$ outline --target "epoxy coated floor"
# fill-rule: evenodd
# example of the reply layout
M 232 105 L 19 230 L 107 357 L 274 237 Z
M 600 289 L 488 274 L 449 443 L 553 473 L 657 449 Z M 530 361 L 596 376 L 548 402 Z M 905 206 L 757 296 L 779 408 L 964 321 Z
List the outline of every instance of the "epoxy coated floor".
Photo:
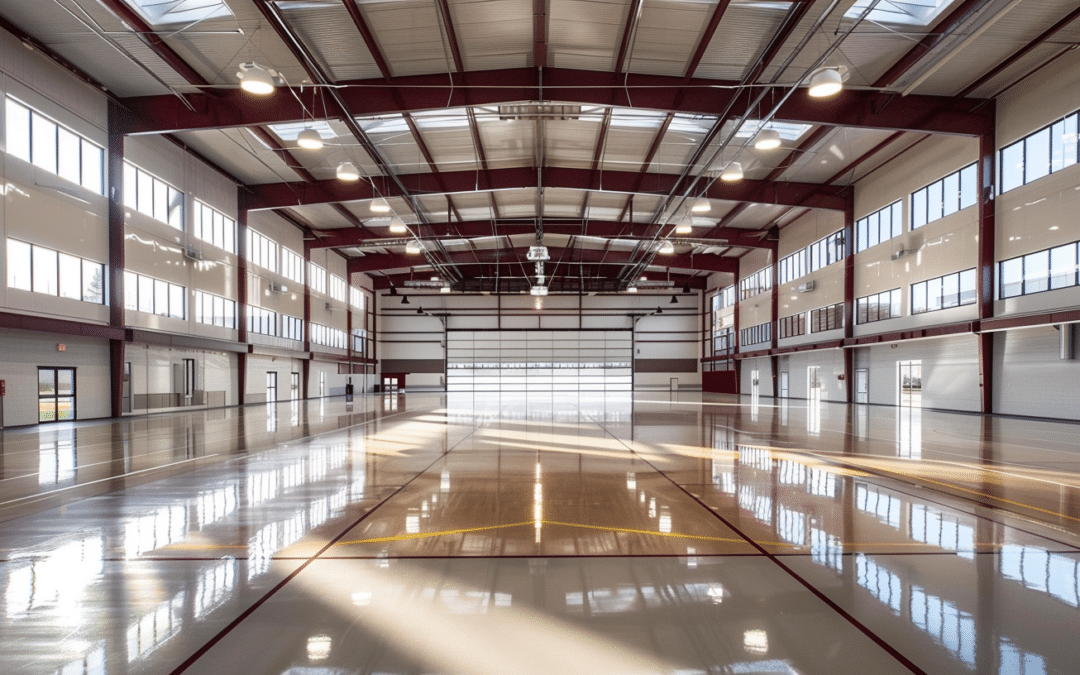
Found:
M 410 394 L 188 413 L 7 430 L 0 446 L 0 673 L 65 675 L 184 674 L 350 675 L 355 674 L 821 674 L 962 673 L 1032 675 L 1080 672 L 1080 425 L 796 401 L 776 403 L 706 394 L 638 392 L 632 394 L 480 395 Z

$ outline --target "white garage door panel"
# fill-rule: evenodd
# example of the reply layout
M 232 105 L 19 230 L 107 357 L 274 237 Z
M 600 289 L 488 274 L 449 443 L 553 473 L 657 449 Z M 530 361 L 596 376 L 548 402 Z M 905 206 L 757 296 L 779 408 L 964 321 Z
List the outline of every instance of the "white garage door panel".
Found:
M 630 391 L 632 386 L 632 331 L 503 331 L 463 332 L 449 331 L 447 338 L 447 387 L 449 391 L 483 392 L 518 391 Z

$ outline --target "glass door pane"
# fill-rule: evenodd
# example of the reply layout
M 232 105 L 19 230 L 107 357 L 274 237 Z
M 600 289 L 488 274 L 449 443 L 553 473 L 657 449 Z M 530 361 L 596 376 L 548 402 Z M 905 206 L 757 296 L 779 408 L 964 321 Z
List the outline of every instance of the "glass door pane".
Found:
M 39 396 L 55 396 L 56 392 L 56 376 L 55 369 L 49 368 L 41 368 L 39 371 Z
M 62 396 L 74 396 L 74 369 L 56 369 L 57 379 L 57 395 Z

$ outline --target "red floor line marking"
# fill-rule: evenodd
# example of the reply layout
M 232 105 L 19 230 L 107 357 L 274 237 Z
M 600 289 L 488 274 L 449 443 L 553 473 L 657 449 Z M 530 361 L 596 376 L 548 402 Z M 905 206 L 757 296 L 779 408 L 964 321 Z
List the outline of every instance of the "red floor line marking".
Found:
M 658 474 L 663 477 L 757 550 L 847 621 L 910 671 L 918 675 L 929 675 L 886 641 L 789 567 L 777 556 L 767 550 L 718 513 L 709 508 L 705 503 L 658 468 L 609 431 L 605 426 L 593 420 L 593 422 L 625 447 Z
M 449 448 L 395 491 L 388 495 L 369 510 L 363 514 L 292 572 L 283 579 L 184 661 L 178 667 L 171 671 L 169 675 L 179 675 L 184 672 L 216 645 L 273 596 L 349 532 L 374 513 L 380 507 L 442 460 L 454 448 Z M 479 423 L 472 432 L 457 442 L 460 444 L 470 437 L 480 428 Z

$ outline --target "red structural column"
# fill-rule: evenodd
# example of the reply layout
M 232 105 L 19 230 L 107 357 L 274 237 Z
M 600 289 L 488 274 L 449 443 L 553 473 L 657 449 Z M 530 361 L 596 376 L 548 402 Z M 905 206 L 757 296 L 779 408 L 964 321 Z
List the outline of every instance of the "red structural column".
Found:
M 995 133 L 989 132 L 979 136 L 978 182 L 980 189 L 978 208 L 979 229 L 978 236 L 978 315 L 980 326 L 978 338 L 981 396 L 981 408 L 983 413 L 993 413 L 993 383 L 994 333 L 981 331 L 981 322 L 993 316 L 996 226 L 995 221 L 995 199 L 994 170 L 996 154 Z
M 306 355 L 302 363 L 302 398 L 309 399 L 309 387 L 311 356 L 311 334 L 311 303 L 310 280 L 311 248 L 310 243 L 305 239 L 304 246 L 304 276 L 305 280 L 304 289 L 304 300 L 303 321 L 304 337 L 303 344 Z
M 854 386 L 853 382 L 854 364 L 854 347 L 846 347 L 848 340 L 853 337 L 854 320 L 855 288 L 854 278 L 855 266 L 854 207 L 853 194 L 849 193 L 849 200 L 848 205 L 844 212 L 844 243 L 845 251 L 843 284 L 844 342 L 843 355 L 846 399 L 848 403 L 854 402 Z
M 238 322 L 238 342 L 245 345 L 248 340 L 248 284 L 247 263 L 249 255 L 248 246 L 248 213 L 246 193 L 240 188 L 238 194 L 236 230 L 237 244 L 236 287 L 237 310 L 236 315 Z M 237 356 L 237 388 L 239 405 L 244 405 L 246 401 L 247 373 L 247 352 L 240 352 Z
M 108 297 L 110 312 L 110 327 L 123 329 L 126 325 L 124 291 L 125 249 L 125 223 L 123 190 L 124 135 L 120 131 L 122 124 L 123 108 L 110 99 L 107 110 L 108 138 L 107 146 L 108 247 L 109 252 Z M 121 339 L 110 339 L 110 392 L 111 416 L 118 419 L 123 413 L 123 398 L 125 355 L 125 341 Z
M 779 357 L 775 352 L 778 346 L 779 279 L 778 253 L 779 233 L 778 228 L 773 227 L 774 236 L 770 236 L 772 243 L 770 249 L 772 286 L 770 308 L 770 347 L 773 352 L 770 357 L 770 364 L 773 398 L 779 398 L 778 385 L 779 380 L 778 375 Z
M 741 320 L 740 316 L 741 310 L 741 294 L 739 286 L 739 270 L 737 268 L 733 276 L 734 294 L 735 301 L 733 315 L 733 333 L 730 347 L 731 355 L 731 365 L 735 373 L 736 393 L 741 394 L 741 360 L 736 360 L 735 356 L 741 351 L 741 341 L 740 330 Z

